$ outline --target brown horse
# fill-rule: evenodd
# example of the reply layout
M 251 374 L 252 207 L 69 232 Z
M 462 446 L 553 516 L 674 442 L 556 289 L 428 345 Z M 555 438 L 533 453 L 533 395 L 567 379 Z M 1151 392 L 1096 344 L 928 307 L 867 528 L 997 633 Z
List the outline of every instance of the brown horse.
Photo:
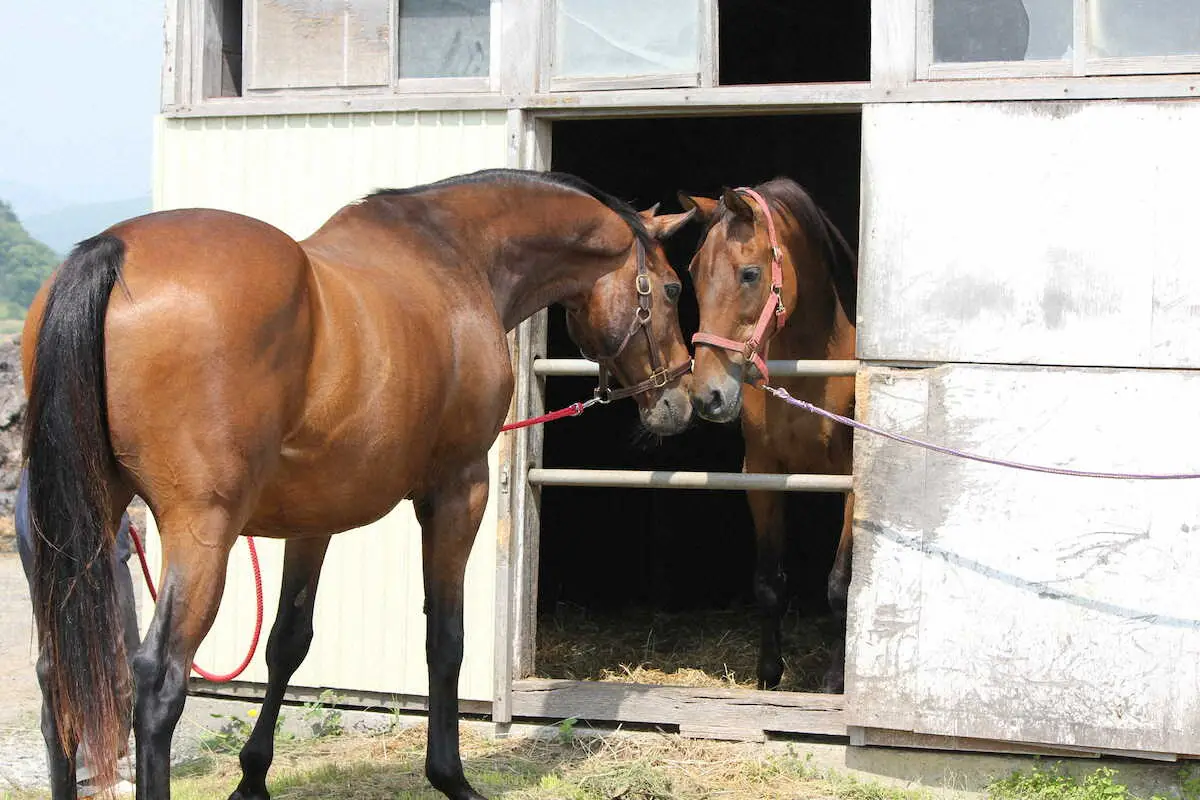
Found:
M 700 312 L 692 386 L 693 402 L 699 415 L 714 422 L 730 422 L 740 415 L 745 446 L 744 471 L 760 473 L 850 473 L 853 440 L 850 430 L 771 400 L 763 391 L 744 393 L 741 385 L 763 380 L 768 343 L 774 357 L 785 359 L 849 359 L 855 357 L 856 258 L 831 221 L 800 186 L 790 179 L 778 178 L 749 190 L 728 190 L 719 200 L 679 194 L 685 208 L 696 209 L 707 230 L 690 267 Z M 774 491 L 747 492 L 756 534 L 757 560 L 754 588 L 762 619 L 758 681 L 761 688 L 777 688 L 783 673 L 780 624 L 785 607 L 786 578 L 780 567 L 785 545 L 784 497 Z M 775 380 L 793 395 L 847 416 L 852 413 L 855 386 L 853 377 L 800 377 Z M 836 560 L 828 580 L 828 601 L 844 627 L 849 578 L 853 495 L 847 495 Z M 825 680 L 827 691 L 842 691 L 844 640 L 837 648 Z
M 651 380 L 638 399 L 643 424 L 660 434 L 676 433 L 690 422 L 689 381 L 670 368 L 690 361 L 673 308 L 680 284 L 657 243 L 689 216 L 641 214 L 571 176 L 496 169 L 410 189 L 381 191 L 343 208 L 301 243 L 259 220 L 213 210 L 173 210 L 128 220 L 78 246 L 35 299 L 25 331 L 23 359 L 29 394 L 26 440 L 32 525 L 38 532 L 34 592 L 54 798 L 74 797 L 74 745 L 83 740 L 103 777 L 113 777 L 131 692 L 134 697 L 138 798 L 169 797 L 169 746 L 184 705 L 189 666 L 218 609 L 230 549 L 239 534 L 287 539 L 279 608 L 266 651 L 270 682 L 258 722 L 241 753 L 243 776 L 233 798 L 266 798 L 274 726 L 286 684 L 307 653 L 319 573 L 331 535 L 378 520 L 404 498 L 412 499 L 422 532 L 429 681 L 429 727 L 426 773 L 433 786 L 455 800 L 479 800 L 464 774 L 459 754 L 457 685 L 463 653 L 463 573 L 489 493 L 487 454 L 509 409 L 514 380 L 504 334 L 539 309 L 560 301 L 595 352 L 622 353 L 608 367 L 623 381 Z M 133 495 L 144 497 L 162 532 L 161 592 L 146 637 L 126 670 L 110 566 L 116 522 Z M 668 381 L 648 376 L 652 359 L 676 376 Z M 647 304 L 645 337 L 628 335 Z

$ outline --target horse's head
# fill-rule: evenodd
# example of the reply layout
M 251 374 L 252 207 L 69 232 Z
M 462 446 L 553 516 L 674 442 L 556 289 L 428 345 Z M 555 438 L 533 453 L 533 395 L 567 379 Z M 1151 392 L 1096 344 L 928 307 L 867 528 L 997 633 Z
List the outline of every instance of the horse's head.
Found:
M 599 279 L 583 297 L 566 304 L 568 332 L 586 357 L 600 363 L 602 396 L 632 396 L 638 406 L 642 424 L 654 434 L 669 435 L 679 433 L 689 425 L 692 413 L 690 394 L 690 355 L 681 333 L 676 309 L 682 284 L 666 258 L 661 243 L 691 218 L 692 212 L 655 216 L 656 207 L 638 213 L 649 235 L 648 241 L 637 238 L 622 266 Z M 607 388 L 607 373 L 614 375 L 624 388 L 616 391 Z
M 706 234 L 689 268 L 693 278 L 700 316 L 700 331 L 693 337 L 696 347 L 692 385 L 693 402 L 699 415 L 714 422 L 728 422 L 739 416 L 742 400 L 742 383 L 767 380 L 766 353 L 768 344 L 793 314 L 806 332 L 827 342 L 840 310 L 852 319 L 855 275 L 854 256 L 838 231 L 802 188 L 790 179 L 780 178 L 754 188 L 727 189 L 719 200 L 680 193 L 679 201 L 706 225 Z
M 696 210 L 696 215 L 706 226 L 707 232 L 690 266 L 700 313 L 700 331 L 697 335 L 692 392 L 696 409 L 703 418 L 725 423 L 739 416 L 742 383 L 763 378 L 766 341 L 783 325 L 785 311 L 793 306 L 796 288 L 791 256 L 779 243 L 778 232 L 768 228 L 768 209 L 760 207 L 756 200 L 738 190 L 726 190 L 720 200 L 679 194 L 681 203 Z M 771 219 L 771 226 L 777 228 L 782 222 L 776 214 Z

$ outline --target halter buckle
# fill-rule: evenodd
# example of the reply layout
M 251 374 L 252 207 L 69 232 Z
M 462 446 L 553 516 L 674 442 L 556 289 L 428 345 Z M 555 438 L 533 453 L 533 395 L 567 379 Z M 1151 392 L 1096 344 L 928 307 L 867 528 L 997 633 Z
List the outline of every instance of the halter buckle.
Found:
M 639 296 L 649 296 L 652 290 L 651 283 L 648 275 L 644 274 L 637 274 L 635 282 L 635 287 Z
M 650 374 L 649 378 L 654 388 L 659 389 L 665 387 L 669 381 L 668 368 L 662 368 Z
M 752 360 L 757 353 L 760 346 L 760 344 L 756 339 L 752 337 L 743 344 L 742 353 L 743 357 L 748 361 Z
M 771 245 L 771 249 L 773 260 L 778 262 L 782 262 L 782 253 L 781 248 L 777 245 Z
M 786 309 L 782 300 L 782 287 L 778 286 L 772 286 L 771 291 L 775 295 L 776 303 L 775 313 L 777 316 L 781 316 L 786 313 Z

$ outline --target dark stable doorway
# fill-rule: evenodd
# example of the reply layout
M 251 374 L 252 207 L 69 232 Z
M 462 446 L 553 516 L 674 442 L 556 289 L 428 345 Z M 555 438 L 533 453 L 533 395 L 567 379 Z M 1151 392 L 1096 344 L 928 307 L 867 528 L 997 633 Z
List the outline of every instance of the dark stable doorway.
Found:
M 718 84 L 723 85 L 869 81 L 870 0 L 720 0 L 718 7 L 719 53 Z
M 608 614 L 717 610 L 753 604 L 754 532 L 743 492 L 547 487 L 542 490 L 538 612 L 551 616 L 565 608 Z M 794 116 L 595 120 L 554 122 L 552 168 L 578 175 L 642 210 L 660 202 L 659 214 L 679 212 L 676 191 L 716 196 L 726 187 L 752 185 L 777 176 L 790 176 L 806 188 L 856 247 L 858 228 L 861 116 L 856 113 Z M 546 426 L 543 461 L 545 467 L 664 469 L 739 472 L 744 448 L 737 423 L 721 426 L 699 420 L 684 434 L 657 440 L 640 429 L 634 403 L 624 401 Z M 788 502 L 789 551 L 786 565 L 793 608 L 803 615 L 826 614 L 825 585 L 840 530 L 843 496 L 795 493 Z M 689 340 L 699 321 L 686 268 L 699 243 L 700 225 L 691 222 L 665 244 L 668 257 L 685 284 L 679 311 L 685 339 Z M 546 408 L 560 408 L 590 396 L 595 384 L 592 378 L 548 378 L 546 385 Z M 550 313 L 548 356 L 573 359 L 579 355 L 567 334 L 563 309 L 554 306 Z

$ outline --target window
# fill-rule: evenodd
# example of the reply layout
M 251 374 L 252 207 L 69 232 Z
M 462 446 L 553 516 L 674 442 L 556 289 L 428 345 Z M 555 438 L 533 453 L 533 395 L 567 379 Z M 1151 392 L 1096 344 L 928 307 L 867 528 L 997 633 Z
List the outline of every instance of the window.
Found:
M 1091 75 L 1121 73 L 1187 72 L 1200 71 L 1200 3 L 1195 0 L 925 0 L 926 23 L 922 25 L 924 61 L 919 78 L 1005 75 Z
M 407 86 L 426 90 L 431 79 L 439 82 L 442 89 L 487 90 L 491 67 L 495 24 L 492 18 L 500 0 L 246 0 L 249 14 L 247 32 L 250 43 L 247 85 L 250 90 Z
M 205 33 L 203 49 L 203 92 L 205 97 L 236 97 L 242 93 L 242 0 L 207 0 L 205 22 Z
M 490 0 L 399 0 L 398 58 L 399 78 L 488 77 L 490 61 Z
M 608 84 L 635 83 L 660 86 L 694 86 L 700 83 L 703 20 L 702 13 L 708 10 L 701 0 L 558 0 L 554 7 L 554 26 L 551 78 L 556 89 L 590 80 Z
M 381 85 L 390 82 L 390 0 L 252 0 L 250 21 L 252 64 L 249 89 L 270 89 L 310 87 L 339 87 Z
M 1091 0 L 1089 21 L 1089 56 L 1093 58 L 1120 58 L 1154 56 L 1200 56 L 1200 3 L 1195 0 Z

